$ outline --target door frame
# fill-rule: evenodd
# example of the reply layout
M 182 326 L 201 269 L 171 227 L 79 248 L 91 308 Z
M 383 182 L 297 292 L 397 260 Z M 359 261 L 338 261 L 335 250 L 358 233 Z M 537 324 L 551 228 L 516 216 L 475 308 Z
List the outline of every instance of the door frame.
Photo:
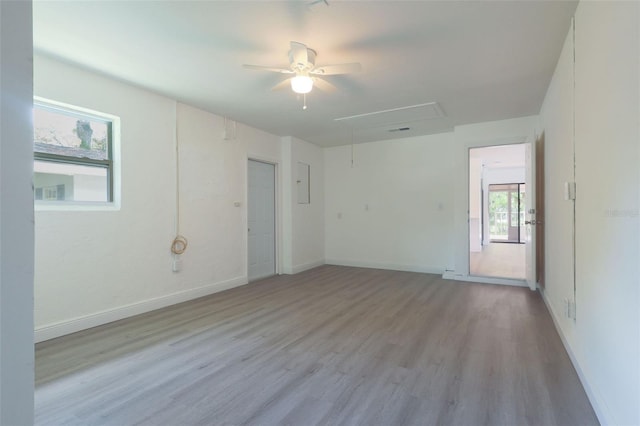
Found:
M 525 202 L 528 208 L 525 214 L 525 261 L 526 281 L 529 288 L 533 291 L 537 289 L 536 279 L 537 261 L 536 254 L 537 250 L 536 231 L 534 227 L 536 223 L 536 201 L 537 197 L 536 178 L 536 149 L 535 140 L 529 141 L 525 144 L 525 181 L 526 187 Z
M 244 172 L 246 180 L 245 185 L 244 205 L 245 205 L 243 222 L 244 248 L 244 266 L 245 276 L 248 282 L 249 269 L 248 260 L 248 252 L 249 248 L 248 243 L 248 214 L 249 202 L 248 204 L 249 181 L 248 162 L 253 161 L 273 165 L 275 179 L 274 183 L 275 189 L 274 209 L 275 227 L 274 231 L 275 241 L 275 275 L 280 275 L 282 270 L 281 260 L 282 258 L 281 252 L 282 222 L 281 208 L 282 198 L 281 184 L 282 180 L 281 173 L 281 169 L 279 160 L 267 157 L 256 155 L 248 155 L 245 162 L 245 170 Z
M 545 178 L 544 171 L 545 169 L 544 154 L 545 135 L 544 130 L 535 140 L 536 161 L 535 168 L 536 211 L 537 217 L 537 224 L 535 229 L 536 247 L 536 279 L 538 287 L 545 288 L 545 194 Z
M 442 278 L 449 279 L 494 284 L 528 287 L 526 280 L 474 276 L 470 275 L 470 247 L 469 224 L 469 178 L 470 150 L 476 148 L 521 144 L 531 141 L 532 136 L 517 136 L 519 137 L 495 138 L 473 141 L 466 141 L 460 148 L 456 163 L 459 171 L 456 181 L 454 203 L 455 208 L 454 215 L 454 229 L 455 233 L 454 250 L 454 261 L 455 269 L 446 269 Z

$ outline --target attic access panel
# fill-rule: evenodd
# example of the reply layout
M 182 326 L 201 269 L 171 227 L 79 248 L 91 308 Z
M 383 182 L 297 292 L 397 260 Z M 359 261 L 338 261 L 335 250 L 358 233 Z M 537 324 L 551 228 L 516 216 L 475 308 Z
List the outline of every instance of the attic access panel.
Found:
M 335 121 L 344 123 L 355 129 L 361 129 L 388 126 L 395 124 L 409 123 L 446 117 L 446 115 L 440 106 L 437 102 L 431 102 L 420 104 L 366 113 L 333 119 Z

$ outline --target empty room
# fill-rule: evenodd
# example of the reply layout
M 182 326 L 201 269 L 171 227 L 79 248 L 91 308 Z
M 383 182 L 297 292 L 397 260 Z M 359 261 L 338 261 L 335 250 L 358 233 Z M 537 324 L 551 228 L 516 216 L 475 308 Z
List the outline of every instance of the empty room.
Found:
M 0 425 L 640 425 L 640 3 L 617 1 L 382 1 L 303 0 L 287 1 L 0 1 L 1 66 L 0 250 Z

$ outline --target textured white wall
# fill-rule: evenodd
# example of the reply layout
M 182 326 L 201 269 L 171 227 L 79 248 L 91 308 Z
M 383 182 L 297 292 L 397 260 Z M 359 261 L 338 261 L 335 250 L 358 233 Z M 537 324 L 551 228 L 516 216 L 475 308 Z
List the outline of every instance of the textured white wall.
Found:
M 325 149 L 325 193 L 326 263 L 440 273 L 452 262 L 452 252 L 454 171 L 453 167 L 454 159 L 453 134 L 443 134 L 353 145 L 353 168 L 351 164 L 351 145 Z
M 279 154 L 279 137 L 238 126 L 236 139 L 223 140 L 224 122 L 223 118 L 181 103 L 178 107 L 178 135 L 180 143 L 180 162 L 181 166 L 180 181 L 181 231 L 189 240 L 189 247 L 183 258 L 183 271 L 178 274 L 180 281 L 194 285 L 205 285 L 213 283 L 239 283 L 246 281 L 247 259 L 247 244 L 246 203 L 248 140 L 259 139 L 266 151 L 270 148 L 272 157 Z M 236 208 L 236 201 L 241 204 Z
M 635 2 L 581 2 L 575 14 L 575 68 L 572 63 L 573 55 L 570 31 L 542 109 L 541 122 L 546 138 L 546 213 L 547 261 L 545 297 L 571 353 L 602 424 L 640 424 L 640 314 L 639 251 L 640 237 L 639 193 L 640 135 L 638 127 L 639 107 L 639 4 Z M 573 298 L 572 261 L 569 230 L 572 226 L 571 204 L 561 200 L 561 181 L 571 180 L 574 151 L 577 188 L 575 216 L 576 321 L 563 318 L 562 298 Z M 573 145 L 573 114 L 575 114 L 575 149 Z
M 121 117 L 121 169 L 122 185 L 121 210 L 99 211 L 68 210 L 64 211 L 36 211 L 36 254 L 35 315 L 36 329 L 90 316 L 181 290 L 177 277 L 171 275 L 171 257 L 168 248 L 173 237 L 175 184 L 174 145 L 175 103 L 169 99 L 84 71 L 36 55 L 34 63 L 34 92 L 38 96 L 115 115 Z
M 0 61 L 2 68 L 0 75 L 0 91 L 2 95 L 0 105 L 0 425 L 33 425 L 34 358 L 33 335 L 33 272 L 34 246 L 32 173 L 33 167 L 32 142 L 33 138 L 32 115 L 33 96 L 32 89 L 32 7 L 31 1 L 13 2 L 2 1 L 0 5 Z
M 35 93 L 39 96 L 116 115 L 121 118 L 121 209 L 97 211 L 70 210 L 62 211 L 37 210 L 36 215 L 36 252 L 35 317 L 37 338 L 44 339 L 246 283 L 246 164 L 248 156 L 256 156 L 280 159 L 280 138 L 239 124 L 235 140 L 223 140 L 224 124 L 223 118 L 134 87 L 43 57 L 35 57 Z M 178 273 L 171 272 L 172 258 L 169 248 L 175 233 L 175 137 L 176 113 L 178 118 L 181 165 L 181 231 L 189 240 L 190 246 L 182 257 L 183 269 Z

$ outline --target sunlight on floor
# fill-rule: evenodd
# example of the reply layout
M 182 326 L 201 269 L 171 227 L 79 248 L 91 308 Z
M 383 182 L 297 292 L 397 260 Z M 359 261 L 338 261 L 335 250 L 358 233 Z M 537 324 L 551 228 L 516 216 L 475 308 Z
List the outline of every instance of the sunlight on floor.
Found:
M 482 252 L 470 252 L 470 275 L 520 279 L 525 279 L 525 244 L 503 243 L 492 243 L 483 247 Z

